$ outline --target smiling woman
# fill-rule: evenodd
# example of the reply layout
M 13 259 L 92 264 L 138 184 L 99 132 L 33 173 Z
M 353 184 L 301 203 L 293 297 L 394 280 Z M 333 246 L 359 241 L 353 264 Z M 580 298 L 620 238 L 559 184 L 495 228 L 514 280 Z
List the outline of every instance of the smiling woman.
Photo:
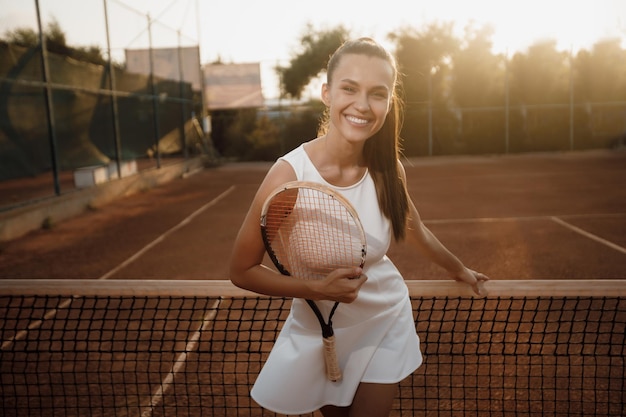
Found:
M 388 416 L 400 382 L 420 366 L 422 359 L 404 278 L 386 255 L 392 241 L 399 243 L 405 241 L 412 251 L 419 252 L 480 295 L 486 276 L 469 269 L 424 226 L 407 190 L 405 169 L 399 160 L 401 100 L 397 90 L 398 71 L 394 57 L 373 39 L 364 37 L 343 43 L 330 57 L 327 67 L 327 80 L 322 89 L 323 102 L 328 108 L 323 130 L 317 138 L 306 142 L 279 158 L 266 175 L 257 192 L 234 243 L 230 266 L 231 281 L 237 286 L 263 294 L 293 298 L 292 310 L 250 393 L 257 403 L 270 410 L 284 414 L 302 414 L 320 410 L 325 417 L 355 415 Z M 299 228 L 291 220 L 304 209 L 297 203 L 307 198 L 299 191 L 291 197 L 297 202 L 281 205 L 276 228 L 283 233 L 265 233 L 267 202 L 295 182 L 307 182 L 326 188 L 354 208 L 354 216 L 363 225 L 365 241 L 360 243 L 363 260 L 356 265 L 333 265 L 316 280 L 297 280 L 311 275 L 301 271 L 277 272 L 263 265 L 266 250 L 272 256 L 270 236 L 282 246 L 292 247 L 297 259 L 305 247 L 317 253 L 331 245 L 314 238 L 325 235 L 325 223 L 336 224 L 339 219 L 321 204 L 311 203 L 307 212 L 315 213 L 319 226 L 311 229 L 309 221 Z M 336 355 L 330 355 L 331 370 L 343 370 L 325 375 L 323 360 L 326 345 L 335 346 Z M 319 336 L 319 324 L 324 321 L 333 328 L 330 332 L 322 324 L 324 343 Z M 322 265 L 306 261 L 295 264 L 312 266 L 316 273 Z M 293 231 L 314 231 L 294 240 Z M 350 230 L 349 222 L 339 221 L 344 230 Z

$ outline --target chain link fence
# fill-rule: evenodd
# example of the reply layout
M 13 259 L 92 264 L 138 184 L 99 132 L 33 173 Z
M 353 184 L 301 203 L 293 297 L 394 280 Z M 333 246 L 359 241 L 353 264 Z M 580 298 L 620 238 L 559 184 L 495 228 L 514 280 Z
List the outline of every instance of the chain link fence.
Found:
M 198 41 L 121 2 L 114 0 L 88 0 L 72 1 L 38 0 L 7 3 L 21 20 L 0 35 L 11 38 L 0 42 L 0 183 L 4 183 L 0 207 L 9 208 L 32 200 L 66 193 L 76 189 L 132 174 L 142 170 L 160 168 L 166 164 L 183 161 L 207 152 L 207 137 L 197 119 L 203 116 L 202 83 Z
M 42 198 L 64 194 L 85 186 L 213 152 L 213 147 L 199 120 L 207 114 L 202 96 L 204 90 L 198 39 L 184 33 L 198 21 L 190 2 L 172 2 L 158 17 L 150 16 L 131 7 L 123 0 L 32 0 L 19 2 L 0 0 L 0 7 L 21 18 L 0 32 L 0 212 Z M 626 95 L 616 90 L 612 101 L 592 100 L 571 93 L 558 103 L 522 102 L 510 93 L 505 71 L 494 72 L 500 98 L 495 105 L 470 106 L 454 104 L 444 75 L 423 70 L 417 80 L 417 96 L 407 100 L 403 136 L 406 156 L 470 154 L 495 154 L 546 151 L 569 151 L 626 146 Z M 216 133 L 216 140 L 238 157 L 271 160 L 314 135 L 321 110 L 315 105 L 288 106 L 279 102 L 249 117 L 270 120 L 252 133 L 231 128 L 243 140 Z M 159 19 L 182 5 L 187 8 L 179 28 L 171 28 Z M 215 121 L 230 117 L 229 124 L 245 124 L 245 114 L 234 111 L 213 114 Z M 575 91 L 571 57 L 569 71 L 560 82 L 570 85 L 562 90 Z M 250 143 L 249 137 L 260 143 Z

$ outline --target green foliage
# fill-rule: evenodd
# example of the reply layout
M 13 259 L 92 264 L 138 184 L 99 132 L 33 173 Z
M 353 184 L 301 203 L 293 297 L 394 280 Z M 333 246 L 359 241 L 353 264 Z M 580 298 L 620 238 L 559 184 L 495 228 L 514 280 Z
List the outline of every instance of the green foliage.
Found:
M 7 43 L 13 44 L 24 47 L 35 47 L 39 42 L 39 38 L 37 32 L 31 29 L 27 28 L 18 28 L 13 31 L 6 31 L 4 39 Z
M 257 119 L 254 128 L 250 134 L 246 136 L 246 142 L 250 145 L 248 150 L 246 159 L 257 160 L 263 160 L 270 161 L 275 160 L 280 151 L 279 134 L 279 129 L 277 125 L 271 122 L 267 116 L 262 116 Z
M 290 60 L 289 66 L 283 67 L 277 66 L 275 69 L 281 81 L 281 94 L 299 99 L 303 90 L 321 71 L 325 69 L 330 56 L 348 37 L 349 32 L 341 26 L 327 31 L 314 32 L 312 27 L 308 25 L 306 30 L 299 40 L 303 49 Z
M 545 41 L 531 46 L 525 54 L 517 53 L 509 65 L 511 99 L 512 103 L 536 104 L 545 103 L 560 103 L 567 102 L 569 91 L 569 67 L 566 52 L 559 52 L 556 48 L 556 41 Z
M 623 100 L 626 96 L 626 50 L 622 49 L 619 39 L 608 39 L 595 44 L 590 52 L 585 50 L 579 52 L 574 62 L 575 80 L 575 100 L 579 102 L 616 101 Z
M 450 59 L 460 47 L 460 42 L 453 34 L 453 24 L 431 24 L 422 31 L 417 31 L 412 28 L 404 28 L 388 36 L 396 45 L 395 55 L 398 62 L 399 69 L 403 77 L 403 83 L 407 101 L 423 101 L 428 95 L 428 90 L 427 78 L 432 69 L 445 70 Z
M 70 57 L 79 61 L 88 62 L 99 65 L 104 65 L 108 62 L 104 58 L 100 46 L 74 47 L 68 47 L 65 33 L 62 29 L 57 21 L 53 19 L 48 25 L 44 31 L 44 36 L 47 50 L 50 52 Z M 7 31 L 4 36 L 4 41 L 8 43 L 28 48 L 34 48 L 39 46 L 39 36 L 37 32 L 29 28 L 18 28 L 12 31 Z
M 395 45 L 394 51 L 401 74 L 402 92 L 406 105 L 403 132 L 405 154 L 411 156 L 427 154 L 431 146 L 434 154 L 521 152 L 537 150 L 565 150 L 570 148 L 570 97 L 574 99 L 574 149 L 586 149 L 600 146 L 625 130 L 623 115 L 626 99 L 626 55 L 618 39 L 600 41 L 589 51 L 582 51 L 570 58 L 568 51 L 558 51 L 556 41 L 546 40 L 538 42 L 510 57 L 492 52 L 493 27 L 468 25 L 462 38 L 455 35 L 453 22 L 432 23 L 419 30 L 411 27 L 400 28 L 387 36 Z M 276 69 L 281 77 L 282 94 L 298 98 L 306 85 L 325 68 L 328 57 L 349 34 L 342 28 L 317 32 L 309 25 L 300 40 L 302 47 L 286 67 Z M 310 122 L 294 115 L 283 121 L 281 145 L 288 150 L 309 137 Z M 509 136 L 506 145 L 507 119 Z
M 216 145 L 221 153 L 227 157 L 238 157 L 244 159 L 248 159 L 248 155 L 250 151 L 250 145 L 247 137 L 255 128 L 257 116 L 257 109 L 242 109 L 238 110 L 224 111 L 219 115 L 219 121 L 221 133 L 221 140 L 216 140 Z M 218 116 L 214 114 L 212 122 L 214 126 L 218 123 Z M 214 128 L 213 134 L 219 133 Z
M 240 160 L 273 160 L 279 155 L 280 147 L 279 127 L 265 116 L 259 116 L 257 109 L 242 109 L 237 110 L 221 112 L 220 119 L 221 128 L 223 131 L 222 138 L 216 145 L 223 156 Z
M 466 33 L 466 46 L 454 53 L 454 77 L 451 82 L 450 91 L 455 103 L 460 106 L 465 107 L 494 106 L 501 105 L 504 101 L 504 86 L 502 74 L 502 59 L 491 52 L 492 44 L 491 40 L 492 30 L 487 28 L 475 31 L 468 29 Z
M 404 28 L 388 36 L 396 45 L 395 53 L 401 75 L 404 97 L 406 103 L 404 124 L 402 134 L 404 140 L 404 151 L 407 156 L 427 153 L 428 143 L 422 139 L 428 137 L 428 117 L 427 113 L 431 95 L 435 98 L 432 103 L 435 107 L 445 109 L 444 101 L 447 89 L 444 83 L 451 70 L 449 63 L 460 47 L 460 42 L 453 34 L 453 24 L 431 24 L 422 31 L 418 31 L 412 28 Z M 454 120 L 450 120 L 450 115 L 445 111 L 437 111 L 437 117 L 443 127 L 435 132 L 438 140 L 443 140 L 447 132 L 455 132 L 449 130 L 454 124 Z M 439 148 L 447 146 L 439 144 Z
M 48 25 L 46 32 L 45 30 L 46 41 L 52 45 L 55 45 L 60 48 L 63 47 L 67 47 L 66 37 L 64 32 L 61 28 L 58 22 L 54 18 Z
M 621 48 L 619 39 L 598 41 L 591 51 L 582 51 L 574 58 L 566 51 L 558 51 L 556 41 L 548 40 L 535 43 L 525 51 L 519 51 L 511 58 L 493 53 L 491 38 L 493 31 L 488 27 L 467 27 L 464 39 L 456 39 L 449 24 L 430 25 L 425 30 L 403 29 L 389 36 L 395 43 L 398 62 L 403 72 L 404 94 L 406 103 L 405 120 L 403 131 L 405 153 L 409 155 L 427 154 L 428 142 L 432 137 L 434 153 L 499 153 L 507 151 L 504 140 L 507 129 L 506 105 L 508 100 L 508 112 L 509 152 L 565 150 L 570 148 L 570 97 L 574 99 L 573 144 L 575 150 L 602 146 L 625 130 L 623 115 L 626 99 L 626 52 Z M 428 133 L 429 117 L 432 117 L 432 133 Z
M 387 36 L 395 46 L 406 109 L 402 135 L 405 140 L 404 147 L 406 156 L 425 155 L 428 151 L 430 138 L 435 154 L 476 153 L 499 153 L 505 151 L 503 141 L 508 119 L 509 151 L 556 150 L 568 149 L 570 113 L 574 115 L 574 139 L 576 150 L 596 147 L 625 131 L 624 115 L 626 98 L 626 53 L 618 39 L 601 40 L 590 51 L 583 50 L 573 57 L 567 52 L 557 50 L 557 42 L 550 40 L 539 42 L 509 57 L 492 53 L 493 28 L 468 26 L 462 39 L 456 36 L 452 22 L 430 24 L 418 30 L 411 27 L 400 28 Z M 212 112 L 214 144 L 223 156 L 251 160 L 272 160 L 302 143 L 315 137 L 323 105 L 318 101 L 284 110 L 279 116 L 259 115 L 256 109 Z M 300 45 L 287 65 L 274 68 L 280 78 L 281 97 L 299 98 L 309 83 L 323 72 L 330 56 L 351 34 L 342 26 L 318 31 L 308 24 L 299 39 Z M 68 47 L 65 34 L 57 22 L 52 20 L 43 33 L 48 51 L 102 66 L 107 63 L 99 46 Z M 6 42 L 29 48 L 39 48 L 39 35 L 31 29 L 20 28 L 4 33 Z M 573 109 L 568 108 L 573 96 Z
M 317 100 L 300 106 L 291 106 L 283 111 L 278 115 L 261 114 L 254 109 L 248 109 L 228 112 L 228 117 L 222 111 L 221 118 L 221 123 L 224 130 L 223 138 L 218 147 L 223 156 L 240 160 L 254 160 L 273 161 L 285 153 L 297 147 L 302 143 L 315 138 L 320 118 L 324 108 L 323 104 Z
M 314 100 L 289 112 L 288 116 L 284 117 L 281 121 L 281 142 L 282 146 L 281 153 L 292 150 L 302 143 L 315 138 L 320 122 L 321 117 L 324 111 L 325 107 L 322 102 L 318 100 Z

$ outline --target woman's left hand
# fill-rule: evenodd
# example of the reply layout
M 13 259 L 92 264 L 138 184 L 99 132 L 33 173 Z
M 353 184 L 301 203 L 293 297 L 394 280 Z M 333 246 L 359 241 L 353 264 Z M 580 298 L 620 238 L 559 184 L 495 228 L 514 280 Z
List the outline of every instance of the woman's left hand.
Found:
M 466 283 L 471 286 L 474 292 L 478 295 L 482 296 L 486 296 L 487 292 L 483 284 L 490 279 L 485 275 L 465 267 L 459 274 L 452 276 L 457 281 Z

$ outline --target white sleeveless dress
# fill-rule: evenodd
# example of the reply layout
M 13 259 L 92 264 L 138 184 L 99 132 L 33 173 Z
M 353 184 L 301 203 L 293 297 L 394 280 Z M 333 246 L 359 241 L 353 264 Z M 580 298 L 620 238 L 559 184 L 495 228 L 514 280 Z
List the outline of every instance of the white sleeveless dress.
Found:
M 275 412 L 289 415 L 313 412 L 325 405 L 349 406 L 360 382 L 377 383 L 396 383 L 407 377 L 421 365 L 422 359 L 407 288 L 403 278 L 386 254 L 391 241 L 391 223 L 380 211 L 372 178 L 368 173 L 357 183 L 348 187 L 336 187 L 326 182 L 318 172 L 301 145 L 281 158 L 293 167 L 298 180 L 318 182 L 330 186 L 345 196 L 355 208 L 366 232 L 367 254 L 364 273 L 368 278 L 354 303 L 339 305 L 333 319 L 338 358 L 344 377 L 338 382 L 329 381 L 325 374 L 322 337 L 319 322 L 304 300 L 294 298 L 290 313 L 251 391 L 252 398 L 263 407 Z M 326 318 L 334 302 L 319 301 L 316 303 Z

